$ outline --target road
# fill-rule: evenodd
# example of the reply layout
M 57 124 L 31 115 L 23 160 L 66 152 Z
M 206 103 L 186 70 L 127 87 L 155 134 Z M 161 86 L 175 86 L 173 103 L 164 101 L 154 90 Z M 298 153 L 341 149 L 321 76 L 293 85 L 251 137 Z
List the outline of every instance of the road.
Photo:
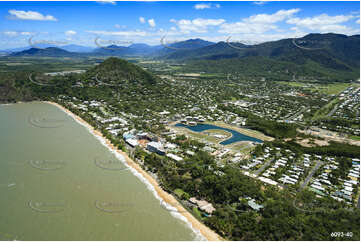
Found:
M 338 107 L 338 104 L 336 104 L 332 110 L 327 114 L 328 117 L 332 116 L 334 114 Z
M 300 187 L 300 190 L 304 189 L 306 187 L 313 175 L 324 163 L 320 161 L 317 161 L 317 163 L 312 169 L 306 178 L 304 182 Z
M 272 161 L 274 161 L 274 159 L 272 160 L 270 160 L 263 164 L 262 167 L 257 170 L 254 174 L 257 176 L 268 166 L 269 166 Z
M 292 116 L 287 119 L 292 120 L 299 116 L 301 113 L 305 112 L 308 108 L 309 107 L 305 107 L 303 108 L 299 111 L 296 113 L 292 115 L 290 115 Z

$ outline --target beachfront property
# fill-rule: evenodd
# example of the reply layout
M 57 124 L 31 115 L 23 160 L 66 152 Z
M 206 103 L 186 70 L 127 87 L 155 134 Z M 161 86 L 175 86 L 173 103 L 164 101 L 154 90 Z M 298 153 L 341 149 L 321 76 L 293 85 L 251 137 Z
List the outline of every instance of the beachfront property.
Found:
M 329 190 L 332 191 L 329 195 L 337 198 L 337 200 L 344 199 L 350 202 L 357 191 L 348 185 L 355 183 L 359 178 L 359 169 L 356 164 L 347 174 L 348 177 L 346 181 L 342 181 L 343 187 L 335 187 L 331 182 L 329 175 L 329 170 L 338 169 L 334 157 L 325 157 L 317 155 L 305 154 L 296 159 L 295 153 L 289 150 L 278 147 L 269 147 L 262 145 L 263 150 L 260 155 L 248 157 L 236 150 L 226 148 L 223 146 L 207 140 L 201 140 L 205 145 L 202 149 L 215 157 L 219 167 L 223 167 L 226 161 L 240 167 L 244 174 L 259 180 L 263 183 L 279 187 L 291 185 L 296 186 L 301 185 L 313 166 L 316 164 L 316 160 L 324 161 L 328 163 L 325 169 L 319 177 L 313 177 L 307 187 L 313 191 L 320 195 L 327 195 Z M 178 146 L 168 141 L 176 139 L 178 131 L 172 128 L 163 130 L 156 135 L 148 132 L 139 131 L 133 128 L 130 121 L 135 118 L 145 118 L 129 113 L 123 113 L 112 114 L 112 108 L 105 102 L 101 100 L 82 101 L 72 98 L 70 102 L 72 107 L 84 111 L 88 108 L 88 113 L 93 116 L 95 120 L 111 134 L 115 137 L 122 135 L 124 141 L 131 147 L 139 146 L 147 151 L 162 155 L 176 162 L 182 161 L 185 157 L 195 155 L 194 151 L 190 150 L 183 150 Z M 177 113 L 173 114 L 169 111 L 163 111 L 158 113 L 163 118 L 144 120 L 150 124 L 156 122 L 172 122 L 181 120 L 181 123 L 198 122 L 216 120 L 231 123 L 236 126 L 242 126 L 242 123 L 247 121 L 230 112 L 217 112 L 217 106 L 209 106 L 210 112 L 206 115 L 199 115 L 192 104 L 187 108 L 194 110 L 191 112 Z M 216 139 L 225 138 L 224 134 L 212 134 Z M 262 168 L 262 171 L 256 172 Z M 189 135 L 184 135 L 189 138 Z M 355 163 L 360 162 L 355 160 Z
M 148 151 L 156 153 L 160 155 L 165 155 L 165 151 L 162 143 L 158 142 L 156 142 L 152 141 L 147 144 L 146 148 Z
M 210 215 L 216 210 L 211 203 L 208 202 L 204 200 L 199 200 L 194 197 L 192 197 L 188 200 L 193 204 L 196 205 L 199 209 L 205 212 L 209 215 Z

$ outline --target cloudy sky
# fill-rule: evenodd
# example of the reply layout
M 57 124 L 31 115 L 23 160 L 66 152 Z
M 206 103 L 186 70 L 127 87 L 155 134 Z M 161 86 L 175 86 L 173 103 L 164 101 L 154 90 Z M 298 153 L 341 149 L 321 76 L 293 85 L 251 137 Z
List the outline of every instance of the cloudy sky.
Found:
M 220 2 L 216 1 L 180 2 L 147 1 L 127 2 L 102 1 L 90 1 L 86 2 L 0 2 L 0 39 L 1 49 L 27 46 L 32 42 L 58 45 L 75 44 L 90 46 L 115 44 L 120 45 L 128 45 L 132 43 L 145 43 L 157 46 L 161 41 L 170 43 L 191 38 L 200 38 L 212 41 L 225 41 L 229 38 L 233 41 L 240 41 L 246 43 L 255 43 L 286 38 L 300 37 L 310 33 L 339 33 L 349 35 L 360 34 L 360 2 L 279 2 Z

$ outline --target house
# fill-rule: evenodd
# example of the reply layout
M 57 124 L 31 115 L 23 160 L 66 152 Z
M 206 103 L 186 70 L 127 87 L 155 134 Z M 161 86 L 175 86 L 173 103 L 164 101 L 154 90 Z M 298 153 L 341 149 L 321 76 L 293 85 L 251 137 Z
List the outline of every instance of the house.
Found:
M 147 143 L 147 150 L 151 152 L 154 152 L 160 155 L 165 155 L 165 152 L 163 146 L 160 142 L 156 142 L 152 141 L 152 142 Z
M 123 138 L 124 140 L 131 139 L 131 138 L 135 139 L 135 136 L 132 134 L 128 132 L 127 132 L 123 134 Z
M 137 140 L 133 138 L 128 138 L 130 139 L 126 139 L 125 142 L 130 145 L 130 146 L 134 148 L 134 147 L 138 145 L 138 140 Z
M 195 152 L 187 150 L 186 153 L 187 154 L 192 156 L 195 155 Z
M 204 200 L 198 200 L 194 197 L 193 197 L 189 199 L 190 202 L 197 205 L 199 209 L 203 210 L 204 211 L 209 214 L 211 214 L 216 210 L 211 203 L 208 202 Z
M 178 146 L 176 144 L 170 143 L 166 143 L 165 146 L 165 148 L 170 149 L 174 149 Z
M 265 206 L 261 205 L 260 205 L 256 203 L 254 199 L 252 199 L 248 201 L 248 205 L 254 210 L 258 211 Z
M 148 137 L 148 133 L 144 132 L 140 132 L 142 133 L 138 133 L 137 136 L 138 139 L 146 139 L 150 140 L 149 135 Z
M 169 153 L 167 154 L 166 155 L 166 156 L 176 161 L 180 161 L 184 159 L 183 158 L 173 154 Z
M 277 182 L 272 180 L 268 178 L 262 177 L 262 176 L 257 179 L 262 180 L 260 181 L 264 182 L 268 184 L 275 185 L 279 184 Z

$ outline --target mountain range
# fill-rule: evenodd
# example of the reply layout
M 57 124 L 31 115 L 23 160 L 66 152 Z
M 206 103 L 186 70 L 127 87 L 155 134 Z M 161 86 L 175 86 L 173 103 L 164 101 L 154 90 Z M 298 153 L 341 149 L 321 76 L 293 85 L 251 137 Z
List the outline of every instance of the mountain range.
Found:
M 215 43 L 199 39 L 189 39 L 189 40 L 177 42 L 171 44 L 163 43 L 160 45 L 152 46 L 141 43 L 132 44 L 128 46 L 122 46 L 112 45 L 96 48 L 77 45 L 71 45 L 59 46 L 40 44 L 33 47 L 23 47 L 11 49 L 6 49 L 1 51 L 7 53 L 11 56 L 44 56 L 49 57 L 51 56 L 58 57 L 62 55 L 65 57 L 78 56 L 144 56 L 165 56 L 174 52 L 188 50 L 192 50 L 204 47 L 209 46 Z M 68 52 L 75 52 L 73 53 L 66 53 Z
M 189 71 L 202 71 L 223 72 L 246 72 L 255 75 L 264 75 L 268 73 L 287 78 L 294 75 L 299 76 L 312 76 L 317 77 L 324 76 L 328 77 L 330 73 L 334 78 L 349 79 L 359 78 L 360 57 L 360 35 L 349 36 L 329 33 L 331 34 L 308 34 L 302 38 L 294 39 L 285 39 L 267 42 L 255 45 L 247 45 L 235 42 L 221 42 L 215 43 L 199 39 L 191 39 L 184 41 L 172 43 L 163 43 L 157 46 L 152 46 L 145 44 L 133 44 L 129 46 L 122 46 L 112 45 L 101 48 L 97 48 L 87 52 L 87 47 L 76 46 L 37 48 L 32 48 L 25 50 L 11 53 L 10 56 L 82 57 L 95 56 L 110 56 L 125 57 L 136 56 L 177 61 L 177 62 L 188 63 Z

